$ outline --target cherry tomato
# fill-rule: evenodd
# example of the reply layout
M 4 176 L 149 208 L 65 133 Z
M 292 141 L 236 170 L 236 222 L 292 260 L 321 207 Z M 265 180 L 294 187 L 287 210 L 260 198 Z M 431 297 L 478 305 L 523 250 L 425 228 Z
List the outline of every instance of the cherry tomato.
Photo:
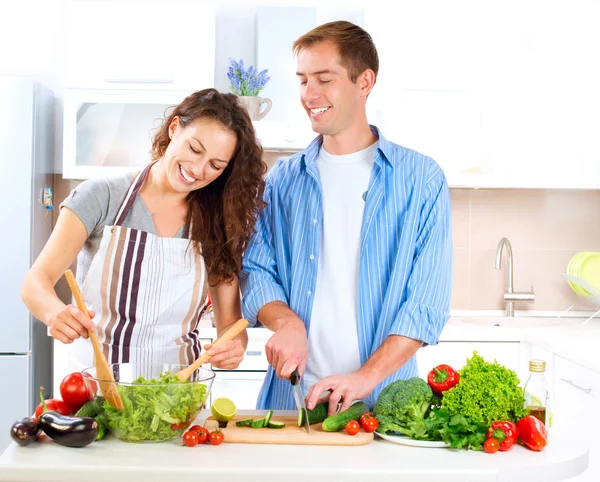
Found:
M 378 427 L 378 421 L 376 418 L 372 417 L 371 418 L 367 418 L 362 426 L 363 430 L 368 433 L 371 433 L 375 431 Z
M 360 428 L 360 426 L 358 422 L 354 420 L 352 420 L 347 423 L 345 427 L 345 431 L 350 435 L 355 435 L 359 432 Z
M 489 438 L 484 442 L 483 446 L 486 453 L 496 453 L 500 448 L 500 444 L 497 440 L 493 438 Z
M 371 413 L 365 413 L 360 416 L 359 421 L 360 426 L 364 429 L 366 420 L 374 417 L 373 416 Z
M 63 415 L 67 415 L 68 416 L 72 414 L 70 407 L 63 401 L 58 399 L 50 399 L 44 401 L 48 411 L 54 411 L 59 413 Z M 41 415 L 43 411 L 43 407 L 41 403 L 36 407 L 35 414 L 35 420 Z
M 215 430 L 217 431 L 210 432 L 208 436 L 208 439 L 211 445 L 220 445 L 224 440 L 224 433 L 219 430 Z
M 207 442 L 208 441 L 209 433 L 207 429 L 198 425 L 195 425 L 189 428 L 190 431 L 194 431 L 197 433 L 199 441 L 198 442 L 199 444 L 203 444 Z
M 198 435 L 195 431 L 191 431 L 191 430 L 186 432 L 183 436 L 183 442 L 186 446 L 191 447 L 195 447 L 198 443 Z
M 88 388 L 82 374 L 79 371 L 68 375 L 63 379 L 60 385 L 60 393 L 63 400 L 69 407 L 73 413 L 77 412 L 86 402 L 92 400 L 95 395 L 95 392 L 91 393 L 91 386 Z
M 183 426 L 184 423 L 182 422 L 178 423 L 175 423 L 171 424 L 171 430 L 175 431 L 180 430 Z

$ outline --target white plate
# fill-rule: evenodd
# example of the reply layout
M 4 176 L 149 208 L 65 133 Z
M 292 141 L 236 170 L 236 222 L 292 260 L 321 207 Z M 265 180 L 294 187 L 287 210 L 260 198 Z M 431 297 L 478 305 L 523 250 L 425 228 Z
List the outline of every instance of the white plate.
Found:
M 403 435 L 394 435 L 382 434 L 375 431 L 375 434 L 385 440 L 395 443 L 410 446 L 420 447 L 439 448 L 447 448 L 451 445 L 441 441 L 416 440 Z

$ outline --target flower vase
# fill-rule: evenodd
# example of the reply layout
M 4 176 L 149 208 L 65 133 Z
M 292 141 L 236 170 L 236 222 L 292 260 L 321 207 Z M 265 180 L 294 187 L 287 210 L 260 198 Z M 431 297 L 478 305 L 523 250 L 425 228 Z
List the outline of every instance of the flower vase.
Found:
M 259 96 L 238 96 L 239 101 L 247 110 L 250 116 L 251 120 L 260 120 L 265 117 L 272 107 L 272 103 L 271 99 L 267 98 L 263 98 Z M 263 109 L 263 103 L 265 106 Z

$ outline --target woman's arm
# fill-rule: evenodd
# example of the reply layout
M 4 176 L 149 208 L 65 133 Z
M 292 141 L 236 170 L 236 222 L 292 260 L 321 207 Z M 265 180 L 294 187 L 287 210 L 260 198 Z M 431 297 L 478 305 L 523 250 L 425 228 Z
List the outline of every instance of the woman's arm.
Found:
M 239 285 L 237 277 L 231 283 L 221 283 L 209 289 L 215 318 L 215 322 L 217 330 L 217 336 L 221 336 L 233 324 L 242 317 L 241 306 L 241 298 Z M 210 362 L 214 367 L 222 369 L 233 369 L 237 368 L 243 359 L 248 341 L 247 330 L 243 330 L 237 337 L 214 348 L 210 345 L 206 345 L 204 349 L 215 352 L 211 356 Z
M 66 305 L 57 297 L 54 287 L 57 282 L 64 273 L 73 263 L 88 237 L 87 231 L 83 223 L 75 213 L 67 208 L 63 208 L 60 213 L 56 224 L 47 243 L 26 276 L 21 291 L 21 296 L 25 304 L 32 314 L 50 328 L 50 334 L 58 340 L 64 343 L 70 343 L 81 336 L 87 338 L 87 329 L 95 330 L 95 325 L 86 314 L 73 305 Z

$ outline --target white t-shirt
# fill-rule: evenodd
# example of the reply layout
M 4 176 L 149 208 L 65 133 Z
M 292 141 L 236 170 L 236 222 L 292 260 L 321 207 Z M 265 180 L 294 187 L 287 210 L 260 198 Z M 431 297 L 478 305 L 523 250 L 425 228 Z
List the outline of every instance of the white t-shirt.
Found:
M 331 155 L 321 147 L 317 161 L 322 188 L 323 227 L 316 285 L 308 338 L 309 349 L 307 366 L 303 380 L 304 391 L 315 383 L 330 375 L 352 373 L 361 367 L 358 339 L 358 284 L 361 230 L 365 203 L 362 196 L 367 190 L 374 162 L 374 154 L 377 147 L 376 143 L 361 151 L 341 156 Z

